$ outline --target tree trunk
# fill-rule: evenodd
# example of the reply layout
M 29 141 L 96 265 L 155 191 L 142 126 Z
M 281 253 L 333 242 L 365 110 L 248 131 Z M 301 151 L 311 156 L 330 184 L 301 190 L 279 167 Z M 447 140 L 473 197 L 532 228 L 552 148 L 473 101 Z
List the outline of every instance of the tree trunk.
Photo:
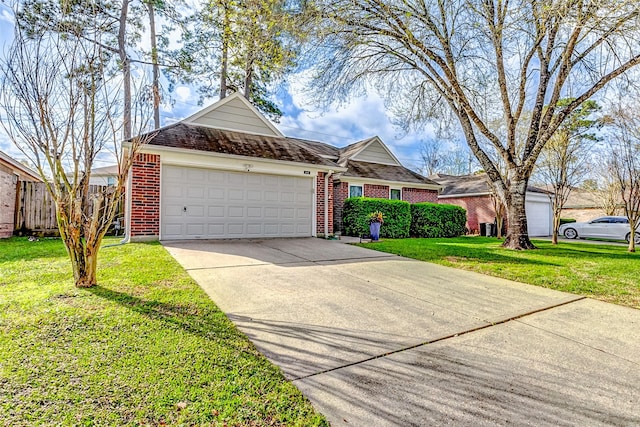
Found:
M 122 65 L 123 77 L 123 100 L 124 104 L 123 109 L 123 139 L 127 140 L 131 139 L 132 133 L 132 121 L 131 116 L 132 112 L 131 101 L 131 70 L 130 61 L 126 49 L 126 29 L 129 0 L 123 0 L 122 5 L 119 22 L 118 43 L 118 47 L 119 57 Z
M 151 50 L 152 64 L 153 62 L 152 71 L 153 108 L 154 116 L 154 129 L 160 128 L 160 112 L 159 108 L 160 102 L 159 75 L 158 55 L 156 38 L 155 19 L 154 7 L 152 0 L 150 0 L 147 4 L 149 16 Z
M 220 99 L 224 99 L 227 95 L 227 85 L 228 63 L 228 52 L 230 41 L 231 30 L 230 27 L 229 6 L 225 4 L 223 6 L 223 11 L 224 15 L 223 20 L 222 45 L 220 79 L 220 89 L 219 93 Z
M 509 202 L 505 203 L 507 215 L 507 235 L 502 246 L 506 248 L 517 250 L 535 249 L 536 248 L 529 239 L 525 206 L 525 197 L 527 185 L 527 180 L 519 180 L 514 178 L 511 183 L 508 194 Z
M 554 211 L 553 221 L 552 242 L 553 246 L 558 244 L 558 233 L 560 225 L 560 219 L 559 215 L 556 215 Z

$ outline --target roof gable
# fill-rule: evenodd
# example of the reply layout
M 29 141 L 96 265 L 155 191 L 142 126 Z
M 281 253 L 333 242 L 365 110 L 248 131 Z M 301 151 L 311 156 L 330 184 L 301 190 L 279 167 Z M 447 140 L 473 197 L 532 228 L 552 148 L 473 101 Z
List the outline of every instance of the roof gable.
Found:
M 281 137 L 284 135 L 265 117 L 240 93 L 237 92 L 181 121 L 188 124 L 208 127 L 235 131 L 252 134 Z
M 362 141 L 358 142 L 349 146 L 342 150 L 341 160 L 353 160 L 363 162 L 375 163 L 401 166 L 400 162 L 391 152 L 378 136 Z

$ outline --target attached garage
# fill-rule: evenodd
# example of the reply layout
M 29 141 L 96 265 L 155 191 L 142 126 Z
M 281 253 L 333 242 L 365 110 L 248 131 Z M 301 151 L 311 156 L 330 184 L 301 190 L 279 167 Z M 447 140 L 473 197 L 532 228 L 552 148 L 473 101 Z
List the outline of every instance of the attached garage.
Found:
M 314 199 L 313 195 L 314 181 L 311 177 L 276 175 L 247 172 L 226 171 L 183 166 L 163 165 L 161 176 L 161 225 L 160 236 L 161 240 L 193 239 L 240 238 L 283 237 L 305 237 L 312 236 Z
M 527 218 L 528 232 L 530 236 L 549 236 L 552 231 L 552 218 L 551 203 L 550 199 L 546 194 L 530 192 L 527 192 L 525 206 Z

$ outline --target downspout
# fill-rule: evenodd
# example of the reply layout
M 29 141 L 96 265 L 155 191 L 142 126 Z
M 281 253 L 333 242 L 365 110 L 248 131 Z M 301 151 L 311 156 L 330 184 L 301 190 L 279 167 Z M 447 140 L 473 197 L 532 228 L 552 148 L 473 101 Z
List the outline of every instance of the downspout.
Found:
M 325 197 L 324 204 L 324 236 L 326 240 L 330 237 L 328 232 L 329 228 L 329 224 L 328 211 L 329 213 L 328 204 L 328 187 L 329 177 L 331 177 L 333 173 L 333 170 L 329 170 L 329 172 L 325 174 L 324 185 L 324 199 Z

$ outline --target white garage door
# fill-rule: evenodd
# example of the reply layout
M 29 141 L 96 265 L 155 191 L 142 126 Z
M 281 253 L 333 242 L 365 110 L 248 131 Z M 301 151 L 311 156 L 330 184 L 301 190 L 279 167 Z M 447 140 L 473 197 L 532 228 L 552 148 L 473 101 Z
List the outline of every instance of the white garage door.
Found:
M 550 203 L 547 201 L 542 201 L 529 200 L 527 199 L 525 204 L 528 228 L 528 232 L 530 236 L 546 236 L 550 235 L 551 225 L 551 218 Z
M 163 166 L 161 188 L 161 240 L 188 239 L 242 238 L 263 237 L 303 237 L 312 236 L 313 178 L 282 176 L 252 173 L 230 172 L 196 168 L 172 166 Z

